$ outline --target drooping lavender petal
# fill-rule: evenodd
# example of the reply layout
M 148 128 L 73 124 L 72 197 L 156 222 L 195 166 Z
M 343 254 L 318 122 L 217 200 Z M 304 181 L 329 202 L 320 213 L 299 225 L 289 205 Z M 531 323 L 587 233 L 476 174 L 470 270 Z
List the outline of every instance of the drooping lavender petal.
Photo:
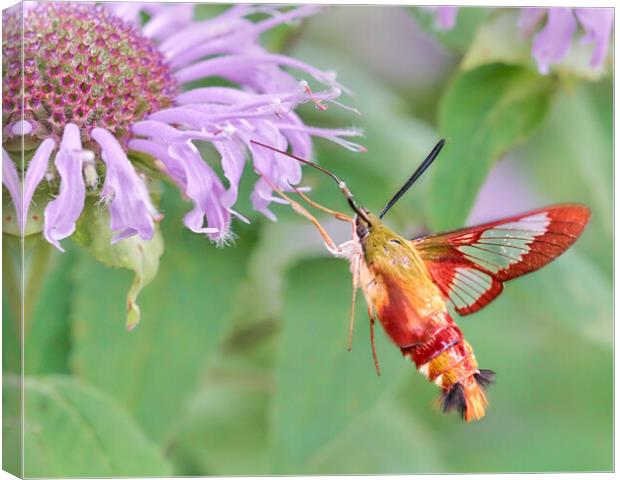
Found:
M 228 141 L 214 142 L 213 145 L 220 155 L 224 174 L 229 182 L 229 189 L 222 195 L 221 200 L 222 205 L 227 209 L 231 209 L 237 200 L 239 183 L 242 175 L 245 164 L 245 157 L 240 145 L 233 140 Z
M 532 54 L 538 65 L 539 72 L 542 74 L 548 74 L 550 65 L 558 62 L 564 58 L 570 48 L 572 37 L 578 25 L 570 8 L 549 8 L 547 16 L 547 22 L 543 29 L 535 36 L 533 43 Z
M 581 41 L 585 43 L 593 43 L 594 46 L 590 64 L 593 68 L 599 68 L 603 63 L 607 54 L 611 34 L 613 26 L 613 19 L 614 11 L 610 8 L 575 8 L 574 12 L 585 32 Z
M 74 124 L 68 124 L 65 128 L 63 137 L 55 159 L 55 164 L 61 180 L 58 196 L 47 204 L 44 215 L 44 227 L 43 232 L 46 240 L 60 250 L 64 251 L 59 241 L 71 235 L 75 230 L 77 221 L 84 207 L 86 189 L 82 171 L 84 159 L 94 156 L 93 152 L 82 150 L 79 128 Z
M 187 227 L 191 230 L 198 233 L 205 233 L 213 240 L 219 243 L 227 241 L 230 236 L 230 213 L 222 204 L 221 198 L 226 191 L 220 180 L 212 169 L 202 158 L 196 147 L 190 142 L 173 144 L 169 149 L 170 156 L 184 163 L 186 174 L 186 195 L 194 201 L 195 205 L 194 209 L 185 216 L 184 221 Z M 206 217 L 207 227 L 202 226 Z
M 23 211 L 20 228 L 23 233 L 28 217 L 28 212 L 32 198 L 37 187 L 44 177 L 48 169 L 49 160 L 52 152 L 56 145 L 53 139 L 49 138 L 41 143 L 28 165 L 26 172 L 23 191 Z
M 459 7 L 437 7 L 437 27 L 442 30 L 450 30 L 455 27 Z
M 519 18 L 517 22 L 517 26 L 520 30 L 524 38 L 530 36 L 535 30 L 539 24 L 545 16 L 546 12 L 546 8 L 522 8 Z
M 153 217 L 157 216 L 157 212 L 151 202 L 146 185 L 134 169 L 121 146 L 113 135 L 103 128 L 94 128 L 91 133 L 91 137 L 98 143 L 102 151 L 101 156 L 106 165 L 106 177 L 101 193 L 102 199 L 109 204 L 110 218 L 110 227 L 113 232 L 119 232 L 112 238 L 112 244 L 136 234 L 146 241 L 152 238 L 154 233 Z
M 16 166 L 4 148 L 2 150 L 2 182 L 8 190 L 15 209 L 16 219 L 20 233 L 23 231 L 22 222 L 22 207 L 21 186 Z

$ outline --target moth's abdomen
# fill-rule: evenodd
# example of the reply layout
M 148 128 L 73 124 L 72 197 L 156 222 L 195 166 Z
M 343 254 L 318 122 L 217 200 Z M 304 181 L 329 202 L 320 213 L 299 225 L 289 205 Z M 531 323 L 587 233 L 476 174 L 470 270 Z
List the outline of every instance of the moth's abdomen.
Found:
M 442 389 L 442 401 L 443 411 L 447 413 L 453 409 L 457 410 L 466 421 L 477 420 L 483 417 L 488 403 L 485 394 L 486 387 L 491 383 L 494 375 L 491 370 L 479 370 L 472 348 L 464 339 L 461 331 L 452 320 L 447 312 L 445 312 L 446 325 L 435 331 L 426 342 L 412 346 L 401 348 L 402 353 L 413 361 L 420 372 Z

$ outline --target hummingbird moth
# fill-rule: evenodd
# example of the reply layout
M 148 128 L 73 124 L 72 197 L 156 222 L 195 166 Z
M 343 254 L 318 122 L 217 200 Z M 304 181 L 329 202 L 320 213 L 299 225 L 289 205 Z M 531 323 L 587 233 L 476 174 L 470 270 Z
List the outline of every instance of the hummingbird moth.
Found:
M 374 340 L 374 322 L 378 319 L 389 337 L 426 378 L 440 387 L 443 412 L 457 410 L 467 422 L 483 418 L 488 404 L 485 392 L 494 379 L 494 371 L 479 369 L 473 350 L 450 315 L 448 304 L 461 316 L 476 312 L 488 304 L 502 292 L 504 282 L 541 268 L 567 250 L 578 238 L 588 221 L 590 213 L 586 206 L 568 203 L 549 206 L 499 220 L 450 232 L 405 239 L 384 225 L 382 218 L 436 159 L 445 142 L 441 140 L 380 213 L 376 215 L 356 203 L 350 190 L 336 175 L 314 163 L 256 141 L 251 143 L 289 157 L 320 170 L 335 180 L 354 213 L 352 217 L 317 204 L 301 191 L 294 189 L 307 204 L 352 225 L 353 238 L 339 245 L 334 242 L 315 217 L 302 205 L 271 183 L 271 188 L 289 203 L 292 208 L 314 224 L 331 255 L 349 260 L 353 279 L 353 291 L 349 332 L 350 343 L 353 324 L 356 292 L 360 287 L 366 299 L 370 321 L 371 342 L 375 366 L 379 372 Z

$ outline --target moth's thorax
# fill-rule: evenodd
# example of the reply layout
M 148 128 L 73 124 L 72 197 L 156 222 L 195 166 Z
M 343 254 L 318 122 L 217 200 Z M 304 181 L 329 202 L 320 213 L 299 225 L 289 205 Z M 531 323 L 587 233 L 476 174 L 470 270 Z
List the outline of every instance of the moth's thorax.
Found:
M 361 244 L 363 248 L 365 260 L 369 264 L 382 264 L 384 269 L 394 269 L 396 274 L 418 277 L 425 277 L 431 280 L 424 262 L 419 254 L 408 240 L 400 236 L 384 225 L 382 221 L 376 216 L 369 214 L 368 216 L 371 224 L 368 228 L 368 232 L 366 236 L 360 239 Z
M 446 306 L 439 290 L 433 282 L 427 269 L 419 253 L 408 240 L 398 235 L 385 226 L 376 216 L 368 215 L 370 222 L 367 235 L 357 239 L 362 247 L 363 263 L 363 272 L 361 284 L 368 301 L 373 307 L 386 331 L 397 345 L 410 345 L 422 341 L 438 327 L 434 323 L 435 313 L 446 311 Z

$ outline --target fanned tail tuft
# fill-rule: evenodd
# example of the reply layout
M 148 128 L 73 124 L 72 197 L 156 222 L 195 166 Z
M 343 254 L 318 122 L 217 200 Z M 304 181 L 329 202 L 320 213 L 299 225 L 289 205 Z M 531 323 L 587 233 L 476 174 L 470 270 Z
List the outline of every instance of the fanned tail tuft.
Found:
M 494 383 L 495 373 L 494 371 L 485 369 L 481 369 L 476 373 L 474 375 L 476 382 L 485 390 Z
M 454 384 L 444 391 L 442 398 L 443 410 L 445 414 L 454 409 L 458 411 L 461 417 L 466 421 L 478 420 L 484 417 L 486 408 L 488 404 L 485 393 L 486 388 L 493 383 L 494 372 L 487 370 L 481 370 L 461 381 Z

